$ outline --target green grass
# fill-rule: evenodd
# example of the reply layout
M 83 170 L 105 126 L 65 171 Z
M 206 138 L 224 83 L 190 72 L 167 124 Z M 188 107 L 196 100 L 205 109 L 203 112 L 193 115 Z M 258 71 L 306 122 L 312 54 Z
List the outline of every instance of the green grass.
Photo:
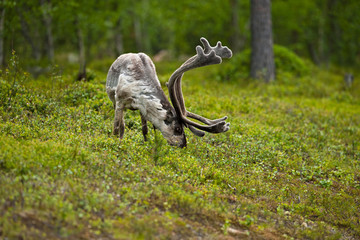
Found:
M 359 82 L 350 89 L 345 89 L 340 71 L 327 72 L 313 67 L 308 75 L 297 77 L 285 72 L 279 73 L 277 82 L 267 85 L 247 79 L 221 81 L 217 76 L 219 67 L 208 67 L 184 74 L 183 91 L 188 109 L 210 118 L 218 118 L 227 115 L 231 124 L 231 131 L 217 135 L 207 134 L 202 139 L 193 135 L 187 129 L 188 148 L 180 149 L 169 146 L 159 132 L 155 134 L 151 127 L 148 143 L 143 141 L 139 112 L 127 111 L 125 138 L 119 145 L 119 138 L 112 135 L 113 110 L 104 88 L 106 72 L 93 69 L 94 79 L 90 82 L 73 82 L 72 74 L 54 74 L 35 80 L 18 69 L 10 66 L 8 71 L 2 71 L 0 82 L 0 220 L 0 238 L 6 239 L 181 239 L 197 238 L 214 239 L 250 238 L 277 239 L 351 239 L 360 236 L 360 119 Z M 171 73 L 179 63 L 163 64 L 158 65 L 159 78 L 164 86 Z

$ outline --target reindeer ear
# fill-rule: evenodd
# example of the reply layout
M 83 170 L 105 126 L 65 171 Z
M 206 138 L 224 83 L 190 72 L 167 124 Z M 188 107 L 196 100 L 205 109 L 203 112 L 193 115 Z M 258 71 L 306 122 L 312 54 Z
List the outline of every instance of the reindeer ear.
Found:
M 205 134 L 204 132 L 197 129 L 190 125 L 186 126 L 189 128 L 192 133 L 199 137 L 203 137 Z

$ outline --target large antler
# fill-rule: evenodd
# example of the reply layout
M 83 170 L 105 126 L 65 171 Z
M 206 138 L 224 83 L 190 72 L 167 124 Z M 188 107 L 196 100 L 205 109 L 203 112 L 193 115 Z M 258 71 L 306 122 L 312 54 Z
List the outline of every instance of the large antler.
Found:
M 231 58 L 232 54 L 231 50 L 227 47 L 222 45 L 219 41 L 215 47 L 211 47 L 209 43 L 205 38 L 201 38 L 200 40 L 204 46 L 204 50 L 201 46 L 197 46 L 196 49 L 197 54 L 190 58 L 175 71 L 170 78 L 168 83 L 169 95 L 172 102 L 175 110 L 178 116 L 187 127 L 196 135 L 201 137 L 205 134 L 203 131 L 214 133 L 219 133 L 228 131 L 230 124 L 225 122 L 227 118 L 226 116 L 222 118 L 213 120 L 208 119 L 193 113 L 186 111 L 185 104 L 181 88 L 181 80 L 184 73 L 189 70 L 200 67 L 215 64 L 219 64 L 222 62 L 222 58 Z M 207 125 L 202 125 L 192 121 L 187 118 L 188 117 L 198 120 Z

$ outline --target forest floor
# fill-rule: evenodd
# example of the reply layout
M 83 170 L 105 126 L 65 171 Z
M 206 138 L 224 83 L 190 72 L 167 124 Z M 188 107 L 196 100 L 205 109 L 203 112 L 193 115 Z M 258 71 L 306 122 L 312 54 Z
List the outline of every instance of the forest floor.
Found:
M 224 134 L 206 134 L 202 139 L 186 131 L 188 146 L 182 149 L 169 146 L 158 131 L 150 130 L 148 143 L 143 141 L 139 112 L 127 111 L 125 116 L 126 128 L 124 138 L 120 145 L 118 137 L 112 135 L 113 107 L 105 92 L 105 78 L 111 61 L 92 66 L 92 80 L 87 82 L 74 82 L 74 72 L 60 74 L 55 68 L 50 75 L 34 79 L 16 67 L 1 73 L 0 86 L 0 239 L 325 239 L 360 239 L 360 82 L 356 79 L 352 88 L 345 88 L 341 70 L 324 71 L 314 67 L 307 76 L 296 77 L 288 73 L 279 74 L 276 83 L 264 84 L 248 79 L 226 81 L 218 79 L 217 67 L 208 67 L 186 73 L 183 80 L 183 90 L 187 108 L 191 111 L 210 118 L 219 118 L 227 115 L 232 128 Z M 180 63 L 158 63 L 159 78 L 167 95 L 165 84 L 172 72 Z

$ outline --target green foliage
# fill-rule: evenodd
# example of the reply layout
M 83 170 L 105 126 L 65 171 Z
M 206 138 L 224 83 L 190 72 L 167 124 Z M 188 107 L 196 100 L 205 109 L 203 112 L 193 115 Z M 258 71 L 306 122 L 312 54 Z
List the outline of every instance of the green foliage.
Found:
M 282 46 L 276 45 L 274 45 L 275 66 L 278 72 L 286 72 L 294 74 L 296 76 L 304 76 L 308 74 L 309 72 L 309 66 L 311 66 L 311 63 L 307 62 L 307 63 L 293 52 L 287 48 Z
M 9 60 L 13 48 L 26 60 L 27 67 L 36 67 L 41 66 L 45 69 L 52 60 L 46 59 L 46 54 L 50 48 L 48 38 L 53 39 L 55 48 L 55 60 L 59 61 L 69 54 L 78 53 L 79 41 L 77 31 L 81 30 L 84 36 L 87 59 L 88 64 L 94 60 L 118 56 L 120 52 L 129 52 L 142 51 L 148 54 L 155 54 L 162 50 L 168 50 L 177 56 L 194 53 L 194 46 L 201 36 L 207 37 L 212 43 L 219 40 L 233 49 L 236 41 L 242 50 L 250 47 L 251 40 L 249 24 L 250 1 L 195 1 L 185 0 L 181 1 L 169 0 L 165 3 L 161 0 L 140 0 L 135 2 L 128 0 L 116 1 L 118 0 L 98 1 L 93 0 L 43 1 L 31 0 L 23 1 L 7 0 L 0 2 L 0 10 L 5 9 L 4 28 L 0 36 L 4 36 L 4 52 L 5 60 Z M 315 0 L 293 1 L 276 0 L 272 1 L 272 17 L 274 42 L 295 51 L 298 55 L 310 59 L 317 64 L 335 64 L 352 67 L 359 64 L 360 34 L 359 21 L 360 3 L 356 0 Z M 233 39 L 237 29 L 240 35 Z M 118 44 L 122 45 L 121 49 L 117 49 Z M 231 9 L 238 5 L 238 9 Z
M 359 58 L 358 56 L 360 44 L 354 39 L 359 37 L 360 31 L 357 26 L 360 21 L 360 17 L 356 13 L 360 11 L 360 6 L 359 2 L 354 0 L 346 1 L 316 0 L 318 1 L 288 1 L 278 0 L 272 2 L 272 17 L 275 43 L 283 45 L 288 47 L 305 57 L 312 59 L 312 61 L 318 64 L 329 62 L 346 66 L 359 64 Z
M 278 74 L 289 74 L 297 76 L 304 76 L 309 74 L 312 64 L 303 60 L 293 52 L 285 47 L 277 45 L 274 45 L 274 53 L 276 72 Z M 248 77 L 250 70 L 251 49 L 247 49 L 237 54 L 228 63 L 224 64 L 219 73 L 220 77 L 224 80 L 234 80 L 240 78 L 244 78 Z
M 17 57 L 13 51 L 13 55 L 10 61 L 8 68 L 5 68 L 4 72 L 1 72 L 0 85 L 0 107 L 5 114 L 2 115 L 2 119 L 5 121 L 16 119 L 21 115 L 25 115 L 31 117 L 35 114 L 43 114 L 43 115 L 51 113 L 55 107 L 53 101 L 46 99 L 46 96 L 34 93 L 24 85 L 29 79 L 29 74 L 23 71 L 20 66 Z
M 104 82 L 105 74 L 97 70 L 93 82 L 73 82 L 72 73 L 35 80 L 22 71 L 9 68 L 0 74 L 0 97 L 7 100 L 10 92 L 17 91 L 11 101 L 0 102 L 0 238 L 23 238 L 46 239 L 66 238 L 79 239 L 96 239 L 103 238 L 126 239 L 179 238 L 188 239 L 200 237 L 208 239 L 239 238 L 294 238 L 303 239 L 355 237 L 360 234 L 359 217 L 360 173 L 360 133 L 359 84 L 355 82 L 352 89 L 342 87 L 342 76 L 334 72 L 325 72 L 316 68 L 302 76 L 290 72 L 293 68 L 284 69 L 274 84 L 249 83 L 242 78 L 230 82 L 211 81 L 214 71 L 205 68 L 187 73 L 183 80 L 183 92 L 189 110 L 211 118 L 228 115 L 232 128 L 225 134 L 207 134 L 201 139 L 187 131 L 188 148 L 180 149 L 169 146 L 158 132 L 150 131 L 148 143 L 143 141 L 139 112 L 127 111 L 125 116 L 126 128 L 124 138 L 120 144 L 118 137 L 112 135 L 113 107 L 105 92 Z M 170 63 L 158 66 L 162 84 L 178 63 Z

